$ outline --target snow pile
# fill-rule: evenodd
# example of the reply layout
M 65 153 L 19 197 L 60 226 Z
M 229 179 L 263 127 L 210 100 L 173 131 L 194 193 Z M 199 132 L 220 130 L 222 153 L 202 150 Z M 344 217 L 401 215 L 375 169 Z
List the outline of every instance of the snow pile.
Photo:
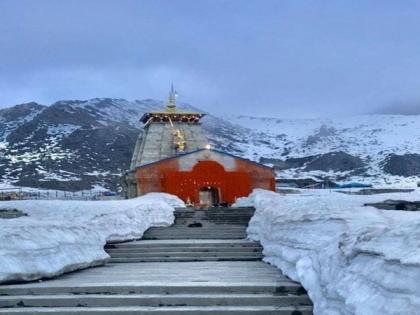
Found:
M 392 194 L 367 196 L 347 195 L 341 193 L 321 191 L 284 196 L 264 190 L 255 190 L 249 197 L 249 202 L 256 207 L 256 213 L 251 220 L 248 232 L 250 238 L 261 242 L 264 248 L 265 260 L 281 269 L 284 274 L 303 284 L 314 304 L 314 314 L 382 314 L 418 314 L 420 307 L 420 291 L 418 290 L 420 281 L 420 213 L 415 212 L 380 210 L 370 207 L 363 207 L 364 202 L 378 202 L 387 199 L 420 200 L 420 193 Z
M 253 206 L 252 201 L 247 197 L 240 197 L 236 199 L 235 203 L 232 204 L 232 207 L 248 207 Z
M 103 263 L 109 258 L 103 247 L 107 241 L 120 241 L 141 238 L 145 230 L 152 226 L 164 226 L 172 224 L 174 219 L 173 212 L 175 207 L 183 207 L 184 203 L 176 197 L 168 194 L 160 193 L 152 193 L 141 197 L 127 200 L 111 201 L 84 201 L 32 200 L 1 202 L 2 208 L 12 208 L 20 210 L 29 215 L 15 219 L 0 219 L 0 282 L 16 280 L 31 280 L 58 275 L 62 273 Z

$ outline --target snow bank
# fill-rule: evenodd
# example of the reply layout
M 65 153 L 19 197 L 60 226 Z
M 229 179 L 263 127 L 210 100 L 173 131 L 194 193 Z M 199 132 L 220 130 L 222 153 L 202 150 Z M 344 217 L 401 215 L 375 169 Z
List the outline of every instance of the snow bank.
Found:
M 235 203 L 232 204 L 232 207 L 248 207 L 253 206 L 252 201 L 247 197 L 240 197 L 236 199 Z
M 261 242 L 264 248 L 265 260 L 281 269 L 284 273 L 293 279 L 302 283 L 314 303 L 314 314 L 338 314 L 418 314 L 420 309 L 420 213 L 412 212 L 378 210 L 372 207 L 363 207 L 363 203 L 381 201 L 388 199 L 420 200 L 420 193 L 375 195 L 369 196 L 346 195 L 341 193 L 320 191 L 286 196 L 263 190 L 255 190 L 249 197 L 249 202 L 256 207 L 256 213 L 251 220 L 248 232 L 250 238 Z
M 141 238 L 145 230 L 152 226 L 164 226 L 172 224 L 174 219 L 173 212 L 175 207 L 183 207 L 184 203 L 176 197 L 168 194 L 160 193 L 152 193 L 141 197 L 127 200 L 109 201 L 79 201 L 37 200 L 11 201 L 0 203 L 0 208 L 15 208 L 29 215 L 15 219 L 0 219 L 0 282 L 23 280 L 33 280 L 45 277 L 51 277 L 61 273 L 104 263 L 109 257 L 103 248 L 107 241 L 120 241 Z

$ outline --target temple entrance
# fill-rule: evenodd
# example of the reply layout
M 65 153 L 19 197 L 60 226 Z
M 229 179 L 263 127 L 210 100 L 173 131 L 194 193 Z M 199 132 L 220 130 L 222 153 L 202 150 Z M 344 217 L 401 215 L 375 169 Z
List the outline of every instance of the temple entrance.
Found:
M 219 196 L 218 189 L 213 187 L 204 187 L 200 189 L 199 194 L 199 200 L 200 206 L 209 207 L 213 206 L 218 203 L 219 203 Z
M 241 197 L 249 195 L 252 192 L 250 176 L 244 171 L 226 171 L 222 165 L 216 161 L 208 160 L 199 160 L 190 171 L 173 171 L 165 172 L 162 181 L 162 191 L 176 195 L 186 202 L 189 200 L 192 204 L 197 205 L 231 204 L 235 202 L 236 197 Z M 145 178 L 149 175 L 147 172 L 138 178 Z

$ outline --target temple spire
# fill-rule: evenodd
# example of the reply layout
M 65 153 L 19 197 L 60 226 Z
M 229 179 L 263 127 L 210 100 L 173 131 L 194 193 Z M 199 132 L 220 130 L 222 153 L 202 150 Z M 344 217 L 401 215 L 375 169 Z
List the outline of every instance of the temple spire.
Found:
M 171 83 L 171 87 L 167 101 L 165 109 L 156 110 L 144 113 L 144 114 L 140 119 L 141 122 L 143 122 L 145 127 L 150 123 L 157 122 L 167 122 L 172 124 L 174 122 L 179 122 L 198 123 L 199 121 L 205 114 L 198 112 L 181 109 L 176 108 L 176 103 L 177 93 L 174 87 Z
M 176 101 L 177 93 L 174 89 L 173 84 L 171 84 L 171 88 L 168 99 L 166 110 L 172 112 L 176 110 Z

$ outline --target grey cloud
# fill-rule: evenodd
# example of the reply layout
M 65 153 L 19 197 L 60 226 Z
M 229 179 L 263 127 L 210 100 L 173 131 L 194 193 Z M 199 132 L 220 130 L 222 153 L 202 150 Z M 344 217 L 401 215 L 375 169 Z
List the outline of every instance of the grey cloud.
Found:
M 407 1 L 333 1 L 311 2 L 264 0 L 231 1 L 215 0 L 202 1 L 184 0 L 59 1 L 49 0 L 2 0 L 0 6 L 0 107 L 33 100 L 46 104 L 62 99 L 82 99 L 94 97 L 117 97 L 131 99 L 164 98 L 171 82 L 175 83 L 182 99 L 206 110 L 224 112 L 283 117 L 308 117 L 355 114 L 370 112 L 395 100 L 420 97 L 418 74 L 420 67 L 420 44 L 418 40 L 420 13 L 418 3 Z
M 406 115 L 420 115 L 420 101 L 416 101 L 418 102 L 404 103 L 397 103 L 385 106 L 378 109 L 375 113 L 384 114 Z

